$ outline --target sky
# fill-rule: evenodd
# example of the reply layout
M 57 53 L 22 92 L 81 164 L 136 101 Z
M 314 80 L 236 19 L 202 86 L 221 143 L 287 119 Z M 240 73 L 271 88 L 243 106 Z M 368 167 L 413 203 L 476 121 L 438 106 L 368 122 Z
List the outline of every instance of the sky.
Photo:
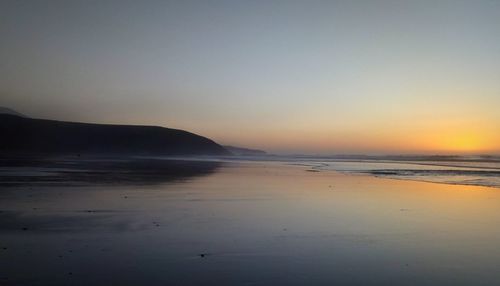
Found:
M 37 1 L 1 0 L 0 5 L 0 104 L 32 117 L 85 122 L 156 125 L 187 130 L 210 138 L 219 143 L 261 149 L 276 153 L 332 154 L 500 154 L 500 1 L 445 1 L 199 1 L 126 1 L 87 0 Z

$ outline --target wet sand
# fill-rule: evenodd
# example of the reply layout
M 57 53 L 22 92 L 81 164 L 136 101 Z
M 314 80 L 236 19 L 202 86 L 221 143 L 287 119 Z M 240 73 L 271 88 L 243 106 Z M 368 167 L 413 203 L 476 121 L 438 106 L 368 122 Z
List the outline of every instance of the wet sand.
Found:
M 0 174 L 0 285 L 496 285 L 500 284 L 500 193 L 497 188 L 451 185 L 395 180 L 327 171 L 308 172 L 309 167 L 276 162 L 223 162 L 153 161 L 132 162 L 124 160 L 77 163 L 71 160 L 52 162 L 44 160 L 36 164 L 29 162 L 3 164 Z

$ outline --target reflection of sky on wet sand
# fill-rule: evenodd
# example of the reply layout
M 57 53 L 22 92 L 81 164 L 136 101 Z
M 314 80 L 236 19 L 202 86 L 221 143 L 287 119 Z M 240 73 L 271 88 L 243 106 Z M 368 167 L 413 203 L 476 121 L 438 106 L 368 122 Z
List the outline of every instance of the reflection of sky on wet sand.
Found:
M 360 175 L 355 176 L 326 171 L 309 173 L 304 166 L 287 166 L 269 163 L 227 163 L 208 175 L 151 185 L 88 185 L 80 187 L 35 185 L 3 188 L 0 197 L 0 264 L 2 285 L 244 285 L 331 285 L 336 283 L 346 285 L 494 285 L 500 282 L 498 271 L 500 231 L 500 196 L 498 189 L 383 179 Z
M 184 180 L 194 176 L 201 176 L 211 174 L 222 164 L 220 162 L 209 161 L 164 160 L 140 158 L 127 158 L 119 159 L 114 157 L 108 158 L 82 158 L 60 157 L 58 158 L 46 158 L 4 159 L 0 160 L 0 186 L 14 186 L 35 184 L 39 186 L 82 186 L 90 184 L 109 185 L 149 185 Z

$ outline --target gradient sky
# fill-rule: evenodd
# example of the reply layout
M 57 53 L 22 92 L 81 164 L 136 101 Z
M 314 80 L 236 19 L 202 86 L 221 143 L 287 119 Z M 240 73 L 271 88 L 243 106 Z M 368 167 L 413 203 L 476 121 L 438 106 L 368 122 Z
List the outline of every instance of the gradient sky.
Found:
M 185 129 L 211 138 L 220 143 L 263 149 L 274 152 L 316 153 L 500 153 L 500 1 L 159 1 L 37 1 L 1 0 L 0 5 L 0 106 L 6 106 L 33 117 L 104 123 L 149 124 Z

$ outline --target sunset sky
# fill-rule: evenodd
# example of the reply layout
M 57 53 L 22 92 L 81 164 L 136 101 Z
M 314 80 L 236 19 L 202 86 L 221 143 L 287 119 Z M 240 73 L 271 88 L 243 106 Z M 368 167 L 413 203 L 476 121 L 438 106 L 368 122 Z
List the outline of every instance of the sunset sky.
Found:
M 449 154 L 500 153 L 500 1 L 163 1 L 10 1 L 2 0 L 0 4 L 0 104 L 34 117 L 87 122 L 157 125 L 188 130 L 211 138 L 220 143 L 261 149 L 281 153 L 335 154 L 357 153 L 380 154 L 436 153 Z

